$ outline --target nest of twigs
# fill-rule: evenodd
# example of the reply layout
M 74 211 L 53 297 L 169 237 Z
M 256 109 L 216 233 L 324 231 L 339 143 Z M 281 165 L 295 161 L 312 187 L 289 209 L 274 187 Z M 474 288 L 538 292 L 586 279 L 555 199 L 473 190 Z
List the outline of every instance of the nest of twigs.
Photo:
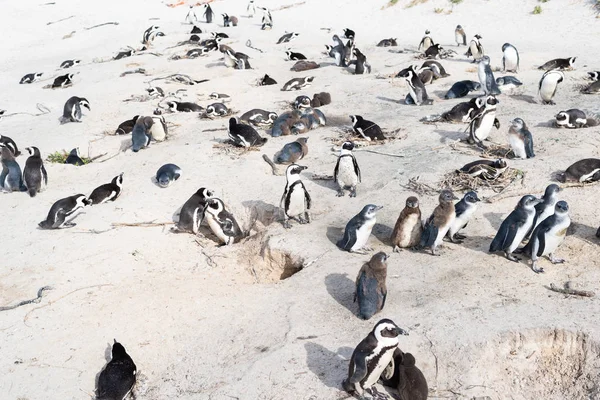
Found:
M 459 142 L 454 142 L 449 145 L 451 149 L 458 152 L 463 154 L 476 156 L 484 158 L 489 158 L 493 159 L 504 158 L 510 159 L 514 158 L 514 154 L 509 146 L 497 144 L 488 144 L 486 148 L 482 149 L 473 145 L 465 145 L 466 142 L 458 141 Z
M 230 140 L 226 140 L 219 143 L 214 144 L 213 147 L 215 149 L 220 153 L 225 155 L 239 157 L 249 152 L 254 151 L 260 151 L 260 147 L 241 147 L 237 146 Z
M 398 128 L 389 132 L 383 131 L 386 140 L 368 140 L 356 135 L 351 127 L 339 127 L 336 129 L 339 135 L 329 138 L 330 142 L 336 146 L 340 146 L 347 141 L 352 141 L 355 145 L 355 147 L 364 147 L 385 144 L 397 140 L 406 139 L 408 133 L 403 133 L 404 128 Z
M 204 119 L 212 119 L 210 120 L 224 118 L 238 113 L 238 111 L 233 109 L 228 109 L 227 113 L 223 115 L 219 115 L 211 116 L 207 115 L 205 111 L 203 111 L 200 113 L 199 114 L 199 118 Z
M 438 184 L 439 188 L 450 188 L 455 191 L 475 191 L 489 189 L 496 193 L 502 192 L 510 185 L 519 180 L 523 180 L 525 176 L 525 172 L 514 168 L 508 168 L 498 178 L 491 180 L 483 179 L 479 177 L 474 177 L 464 172 L 454 171 L 446 174 Z

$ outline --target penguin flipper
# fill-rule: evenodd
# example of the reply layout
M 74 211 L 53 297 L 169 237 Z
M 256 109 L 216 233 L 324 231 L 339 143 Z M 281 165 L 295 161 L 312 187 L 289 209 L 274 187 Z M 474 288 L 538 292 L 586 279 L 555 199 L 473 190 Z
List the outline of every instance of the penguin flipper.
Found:
M 305 206 L 306 210 L 309 210 L 311 207 L 311 199 L 310 195 L 306 189 L 303 183 L 301 183 L 304 192 L 305 202 Z
M 525 148 L 527 158 L 531 158 L 535 157 L 534 151 L 533 148 L 533 141 L 532 136 L 530 132 L 526 132 L 524 136 Z
M 41 168 L 42 176 L 45 184 L 47 185 L 48 181 L 47 172 L 44 166 L 42 164 Z
M 354 171 L 358 178 L 358 182 L 361 182 L 361 174 L 360 169 L 356 160 L 356 159 L 353 154 L 353 156 L 352 157 L 354 169 Z
M 509 223 L 505 220 L 501 225 L 496 235 L 490 245 L 489 252 L 494 252 L 502 250 L 505 248 L 505 243 L 507 243 L 507 237 L 509 233 Z
M 367 355 L 363 352 L 358 351 L 357 353 L 353 355 L 354 366 L 354 370 L 351 377 L 349 379 L 349 383 L 355 384 L 361 381 L 366 377 L 367 373 L 367 364 L 366 359 Z
M 424 228 L 421 236 L 420 247 L 424 248 L 425 247 L 431 247 L 435 241 L 437 237 L 439 228 L 433 224 L 433 214 L 427 221 Z
M 334 181 L 337 181 L 337 179 L 339 168 L 340 158 L 339 156 L 335 166 L 334 171 Z
M 352 247 L 356 242 L 356 233 L 354 232 L 350 232 L 351 229 L 347 228 L 346 227 L 343 238 L 339 241 L 338 240 L 337 246 L 342 249 L 347 251 L 351 249 Z
M 455 205 L 455 216 L 458 217 L 462 215 L 466 210 L 467 209 L 467 205 L 465 201 L 461 200 Z

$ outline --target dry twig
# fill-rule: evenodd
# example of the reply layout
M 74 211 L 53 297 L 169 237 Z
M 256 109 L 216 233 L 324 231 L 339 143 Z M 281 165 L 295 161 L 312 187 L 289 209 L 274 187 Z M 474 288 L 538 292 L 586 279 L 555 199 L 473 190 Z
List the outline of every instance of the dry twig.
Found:
M 10 306 L 4 306 L 0 307 L 0 311 L 5 311 L 14 309 L 19 307 L 25 305 L 33 303 L 38 303 L 40 302 L 42 297 L 45 290 L 50 290 L 54 289 L 50 286 L 44 286 L 39 289 L 37 293 L 37 297 L 33 299 L 27 300 L 22 301 L 14 305 Z
M 119 22 L 107 22 L 105 23 L 104 23 L 96 25 L 89 27 L 84 27 L 85 30 L 90 30 L 99 27 L 107 25 L 119 25 Z
M 582 290 L 574 289 L 570 287 L 570 282 L 567 282 L 564 284 L 564 288 L 560 288 L 553 284 L 552 284 L 548 287 L 547 288 L 552 291 L 568 295 L 573 295 L 585 297 L 594 297 L 595 293 L 591 291 Z

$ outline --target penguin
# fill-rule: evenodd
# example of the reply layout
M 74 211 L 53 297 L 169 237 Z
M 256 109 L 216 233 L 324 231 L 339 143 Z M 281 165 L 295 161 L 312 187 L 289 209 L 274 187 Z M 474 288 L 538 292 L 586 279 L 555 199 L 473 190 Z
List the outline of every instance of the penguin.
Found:
M 492 70 L 490 66 L 490 59 L 488 55 L 484 55 L 481 59 L 478 66 L 478 76 L 483 90 L 485 95 L 497 95 L 501 94 L 500 90 L 499 90 Z
M 600 81 L 596 81 L 594 82 L 593 82 L 589 85 L 581 90 L 581 93 L 586 94 L 596 94 L 600 93 Z
M 156 180 L 158 184 L 161 188 L 165 188 L 175 181 L 178 180 L 181 175 L 182 171 L 177 165 L 169 163 L 164 165 L 160 167 L 156 173 Z
M 563 82 L 564 78 L 564 73 L 558 70 L 550 70 L 544 73 L 539 83 L 539 94 L 542 100 L 542 104 L 554 105 L 556 103 L 552 100 L 555 94 L 559 83 Z
M 142 43 L 148 45 L 152 40 L 154 32 L 155 34 L 160 29 L 158 25 L 153 25 L 151 26 L 145 30 L 143 34 Z
M 208 200 L 214 197 L 214 192 L 206 188 L 202 187 L 195 192 L 184 204 L 181 209 L 179 216 L 179 219 L 176 225 L 172 230 L 174 232 L 186 232 L 194 234 L 197 234 L 200 226 L 203 221 Z
M 197 26 L 194 25 L 190 33 L 190 34 L 194 35 L 201 34 L 203 33 L 202 29 Z
M 517 206 L 502 223 L 496 235 L 490 245 L 489 250 L 490 253 L 503 251 L 507 259 L 518 263 L 520 259 L 512 254 L 517 248 L 526 235 L 532 227 L 535 214 L 535 205 L 542 201 L 531 195 L 527 195 L 521 198 Z
M 329 55 L 335 59 L 335 64 L 339 67 L 347 67 L 346 60 L 347 56 L 346 51 L 346 47 L 339 37 L 337 35 L 333 35 L 332 40 L 334 41 L 334 45 L 329 53 Z
M 478 203 L 480 200 L 477 195 L 477 193 L 473 191 L 468 191 L 460 201 L 455 204 L 455 218 L 448 231 L 447 235 L 451 242 L 456 243 L 462 243 L 462 240 L 466 238 L 464 235 L 457 233 L 466 227 L 478 207 Z
M 206 21 L 206 23 L 212 23 L 212 18 L 213 20 L 214 13 L 211 7 L 210 8 L 210 4 L 204 4 L 204 11 L 203 16 L 205 17 Z
M 247 6 L 247 15 L 250 17 L 254 17 L 254 15 L 256 11 L 256 7 L 254 3 L 254 0 L 250 0 Z
M 594 158 L 590 158 L 586 159 L 583 159 L 576 162 L 567 168 L 561 177 L 561 182 L 581 182 L 579 183 L 594 182 L 600 180 L 600 159 Z
M 48 179 L 46 170 L 43 163 L 39 149 L 36 147 L 30 147 L 26 148 L 30 155 L 26 161 L 25 167 L 23 173 L 23 179 L 30 197 L 35 197 L 36 194 L 44 190 L 47 185 Z
M 139 117 L 139 116 L 135 115 L 132 119 L 128 120 L 125 121 L 120 124 L 115 132 L 115 135 L 119 135 L 128 134 L 132 132 L 136 122 Z
M 277 44 L 288 43 L 299 36 L 299 33 L 291 32 L 289 33 L 287 33 L 281 36 L 276 43 Z
M 123 346 L 115 338 L 112 348 L 112 358 L 106 365 L 99 375 L 97 386 L 97 400 L 123 400 L 128 396 L 136 382 L 137 368 L 132 359 Z
M 397 38 L 390 38 L 386 39 L 383 39 L 375 46 L 380 47 L 394 47 L 398 46 L 397 42 Z
M 481 84 L 477 82 L 469 80 L 465 80 L 454 83 L 445 95 L 445 99 L 461 98 L 469 94 L 470 91 L 476 91 L 481 89 Z
M 467 45 L 465 32 L 461 25 L 457 25 L 455 29 L 455 40 L 459 48 L 461 44 L 465 46 Z
M 268 30 L 272 29 L 273 25 L 273 20 L 269 9 L 264 7 L 259 7 L 263 12 L 263 16 L 261 22 L 261 30 Z
M 310 107 L 303 110 L 301 115 L 301 119 L 305 119 L 308 123 L 309 129 L 315 129 L 321 126 L 326 126 L 326 118 L 322 111 Z
M 69 122 L 82 122 L 81 120 L 82 114 L 81 107 L 84 107 L 91 111 L 90 105 L 87 99 L 80 97 L 74 96 L 69 98 L 65 104 L 63 110 L 63 114 L 60 120 L 61 124 Z
M 225 27 L 229 27 L 230 25 L 234 27 L 236 27 L 238 23 L 238 18 L 234 16 L 229 16 L 228 14 L 224 13 L 223 15 L 222 13 L 223 21 L 223 26 Z
M 55 202 L 52 206 L 45 220 L 38 224 L 39 228 L 44 229 L 57 229 L 74 227 L 76 224 L 72 222 L 78 214 L 78 211 L 91 204 L 91 201 L 82 194 L 79 194 L 61 199 Z M 69 220 L 66 219 L 70 216 Z
M 398 347 L 400 335 L 408 335 L 408 332 L 403 329 L 398 327 L 392 320 L 386 319 L 382 319 L 376 324 L 371 332 L 358 344 L 353 353 L 349 362 L 348 377 L 342 382 L 342 386 L 347 393 L 356 394 L 361 399 L 365 399 L 365 391 L 374 398 L 380 399 L 384 395 L 376 390 L 375 385 L 383 372 L 388 365 L 393 362 L 393 356 L 394 352 Z
M 451 190 L 447 189 L 441 192 L 439 196 L 439 204 L 425 223 L 418 248 L 429 248 L 432 255 L 437 256 L 436 249 L 442 242 L 456 218 L 455 206 L 453 201 L 458 199 Z
M 358 115 L 349 115 L 352 125 L 355 134 L 364 139 L 369 141 L 374 140 L 384 140 L 386 139 L 380 127 L 376 123 L 366 120 L 364 120 L 362 116 Z
M 343 29 L 344 35 L 345 38 L 350 39 L 355 39 L 355 31 L 348 28 L 344 28 L 346 29 Z
M 542 70 L 548 71 L 556 69 L 563 70 L 570 70 L 575 68 L 573 67 L 577 57 L 568 57 L 570 58 L 559 59 L 554 59 L 547 62 L 537 69 Z
M 302 54 L 297 52 L 293 52 L 289 50 L 285 52 L 287 56 L 287 60 L 294 61 L 301 60 L 305 60 L 308 58 Z
M 229 110 L 225 104 L 221 103 L 213 103 L 206 108 L 205 115 L 208 117 L 218 117 L 225 116 L 229 114 Z
M 472 40 L 470 42 L 468 50 L 466 54 L 464 54 L 468 57 L 473 57 L 473 63 L 478 62 L 484 55 L 484 50 L 483 46 L 481 42 L 482 37 L 478 34 L 476 34 Z
M 259 86 L 277 85 L 277 81 L 273 79 L 273 78 L 266 74 L 265 74 L 263 78 L 259 81 Z
M 120 195 L 122 191 L 123 181 L 123 173 L 122 173 L 115 177 L 114 177 L 110 183 L 102 185 L 93 190 L 89 198 L 91 205 L 96 205 L 105 203 L 109 201 L 115 201 Z
M 141 149 L 147 147 L 150 143 L 151 138 L 150 134 L 150 130 L 154 122 L 153 118 L 148 116 L 140 116 L 137 120 L 132 133 L 132 151 L 137 152 Z
M 298 78 L 294 78 L 285 83 L 281 91 L 285 91 L 298 90 L 302 88 L 307 87 L 311 85 L 314 79 L 314 76 L 310 76 L 308 77 Z
M 355 65 L 355 69 L 354 74 L 364 74 L 366 70 L 366 72 L 371 74 L 371 66 L 367 61 L 366 57 L 358 48 L 354 48 L 353 54 L 356 58 L 356 60 L 352 60 L 349 64 Z
M 551 184 L 546 187 L 544 195 L 543 195 L 540 203 L 535 206 L 535 215 L 531 229 L 526 237 L 528 237 L 537 226 L 547 218 L 553 214 L 555 210 L 555 206 L 558 201 L 558 194 L 561 190 L 559 186 L 555 184 Z
M 520 118 L 516 118 L 511 123 L 508 134 L 509 142 L 511 148 L 516 158 L 525 159 L 536 157 L 533 150 L 533 139 L 532 135 L 524 121 Z
M 268 111 L 261 109 L 253 109 L 246 112 L 240 117 L 240 121 L 247 124 L 251 124 L 255 126 L 268 126 L 273 124 L 278 117 L 278 113 Z
M 313 98 L 310 102 L 310 107 L 315 108 L 330 104 L 331 102 L 331 97 L 330 93 L 326 92 L 322 92 L 318 93 L 314 93 Z
M 238 224 L 233 215 L 225 209 L 225 205 L 221 199 L 215 197 L 206 200 L 205 215 L 204 217 L 212 231 L 222 243 L 221 245 L 231 245 L 243 238 L 244 234 Z
M 593 81 L 596 81 L 600 80 L 600 71 L 589 71 L 591 72 L 587 72 L 588 78 Z
M 473 98 L 468 102 L 462 102 L 456 105 L 450 110 L 443 113 L 438 117 L 434 115 L 434 119 L 430 122 L 436 122 L 438 121 L 454 123 L 465 123 L 470 121 L 471 113 L 479 109 L 480 105 L 477 104 L 478 98 Z
M 444 50 L 441 46 L 440 44 L 435 44 L 431 46 L 424 53 L 426 58 L 430 59 L 434 59 L 438 56 L 439 56 L 441 51 Z
M 397 389 L 400 395 L 399 400 L 427 400 L 428 396 L 428 385 L 425 377 L 421 370 L 416 365 L 415 357 L 410 353 L 403 353 L 399 348 L 395 348 L 393 356 L 393 363 L 390 363 L 382 375 L 382 381 L 383 385 Z
M 263 146 L 267 142 L 268 138 L 262 138 L 254 128 L 248 125 L 242 124 L 237 122 L 236 118 L 231 117 L 229 121 L 229 125 L 228 136 L 232 140 L 233 144 L 239 147 L 258 147 Z
M 474 111 L 469 127 L 469 135 L 468 142 L 471 144 L 476 144 L 480 147 L 485 149 L 487 147 L 482 143 L 489 135 L 492 127 L 499 129 L 500 124 L 496 117 L 496 108 L 499 101 L 493 96 L 487 96 L 482 106 L 476 111 Z
M 43 73 L 31 73 L 24 75 L 21 79 L 19 83 L 22 84 L 29 84 L 34 82 L 38 80 L 42 77 Z
M 411 248 L 417 246 L 420 242 L 421 235 L 423 230 L 421 215 L 418 198 L 414 196 L 411 196 L 406 199 L 405 207 L 401 212 L 395 224 L 390 240 L 392 244 L 394 252 L 399 252 L 403 248 Z
M 299 110 L 303 110 L 303 109 L 311 107 L 311 101 L 310 97 L 303 95 L 299 96 L 297 96 L 292 106 L 294 109 Z
M 12 153 L 15 157 L 18 157 L 21 153 L 18 148 L 16 142 L 15 144 L 14 140 L 7 136 L 4 136 L 0 135 L 0 144 L 2 144 L 8 148 Z
M 77 166 L 81 166 L 86 164 L 85 163 L 80 157 L 80 153 L 78 148 L 75 148 L 71 150 L 69 154 L 65 160 L 64 164 L 69 164 Z
M 298 165 L 294 163 L 288 166 L 286 170 L 286 185 L 280 203 L 280 207 L 284 212 L 283 226 L 287 229 L 291 228 L 290 219 L 294 219 L 301 224 L 305 224 L 310 223 L 310 215 L 309 211 L 311 207 L 311 198 L 304 184 L 301 179 L 300 173 L 308 167 Z
M 428 98 L 426 88 L 420 80 L 414 66 L 411 66 L 399 72 L 395 77 L 400 77 L 405 78 L 407 84 L 409 88 L 409 94 L 406 98 L 406 104 L 415 104 L 419 106 L 424 105 L 429 105 L 434 102 Z
M 500 77 L 496 78 L 496 83 L 501 91 L 510 90 L 518 87 L 523 85 L 523 83 L 515 77 L 511 76 L 502 76 L 504 77 Z
M 2 168 L 0 175 L 0 186 L 4 192 L 23 191 L 27 190 L 23 183 L 22 171 L 20 165 L 16 162 L 13 150 L 3 143 L 0 143 L 0 157 Z
M 206 48 L 195 48 L 197 49 L 192 49 L 186 52 L 186 53 L 185 57 L 189 59 L 193 59 L 204 55 L 208 53 L 210 51 Z
M 271 136 L 276 137 L 289 135 L 292 133 L 291 130 L 292 125 L 300 120 L 302 113 L 297 110 L 292 110 L 294 111 L 281 113 L 273 124 L 271 131 Z
M 352 253 L 365 254 L 373 249 L 366 246 L 373 227 L 376 222 L 376 213 L 384 206 L 377 206 L 372 204 L 368 204 L 355 216 L 347 223 L 343 237 L 337 242 L 337 246 L 341 249 Z
M 337 194 L 338 198 L 344 196 L 344 189 L 349 188 L 350 192 L 350 197 L 356 197 L 356 187 L 361 181 L 361 172 L 355 157 L 352 152 L 354 148 L 354 143 L 350 141 L 343 142 L 343 144 L 338 157 L 334 171 L 334 181 L 337 183 L 339 188 Z
M 297 139 L 293 142 L 285 144 L 282 149 L 275 154 L 274 159 L 275 163 L 282 164 L 293 164 L 302 159 L 308 154 L 307 137 L 302 137 Z
M 198 20 L 197 16 L 195 12 L 194 5 L 190 5 L 189 8 L 190 8 L 186 16 L 185 21 L 186 23 L 191 24 L 195 24 Z M 191 32 L 194 33 L 198 33 L 196 32 Z M 196 26 L 193 27 L 196 28 Z
M 164 117 L 159 115 L 160 116 L 153 116 L 151 117 L 153 121 L 152 125 L 148 131 L 150 138 L 158 142 L 164 141 L 166 139 L 168 132 L 168 128 L 165 121 Z
M 200 112 L 204 111 L 204 108 L 194 103 L 188 102 L 168 101 L 165 103 L 172 112 Z
M 425 60 L 422 65 L 421 68 L 429 68 L 434 72 L 434 76 L 436 80 L 441 78 L 450 76 L 450 74 L 448 74 L 444 68 L 441 63 L 435 60 Z
M 75 59 L 73 60 L 67 60 L 63 61 L 60 65 L 60 68 L 63 69 L 70 68 L 76 65 L 80 64 L 81 60 Z
M 127 57 L 131 57 L 135 52 L 135 50 L 133 49 L 129 49 L 131 50 L 122 51 L 118 53 L 117 54 L 113 59 L 115 60 L 119 60 Z
M 502 159 L 492 160 L 486 159 L 478 160 L 467 164 L 460 168 L 457 172 L 462 173 L 468 174 L 472 177 L 478 177 L 485 180 L 495 180 L 500 176 L 506 171 L 508 167 L 506 161 Z
M 524 253 L 528 254 L 532 261 L 532 270 L 537 273 L 544 273 L 544 268 L 537 268 L 537 262 L 539 257 L 547 256 L 552 264 L 564 263 L 565 259 L 555 258 L 554 254 L 564 239 L 571 222 L 568 212 L 569 208 L 567 202 L 563 201 L 558 201 L 555 206 L 554 214 L 550 216 L 539 224 L 534 230 L 528 243 L 524 249 Z
M 356 288 L 354 298 L 355 304 L 358 299 L 358 317 L 364 320 L 368 320 L 384 308 L 387 295 L 386 279 L 387 275 L 387 266 L 386 262 L 389 256 L 384 252 L 380 252 L 371 257 L 369 262 L 365 263 L 361 268 L 357 276 L 355 283 Z
M 51 86 L 51 88 L 55 88 L 66 87 L 71 86 L 73 83 L 73 78 L 75 74 L 67 74 L 65 75 L 59 76 L 55 78 Z
M 520 62 L 518 50 L 510 43 L 506 43 L 502 45 L 503 57 L 502 61 L 503 65 L 503 72 L 512 72 L 517 73 L 519 69 L 519 64 Z
M 564 127 L 572 129 L 585 127 L 588 123 L 588 119 L 585 113 L 578 109 L 571 109 L 559 112 L 555 117 L 555 125 L 558 127 Z
M 227 49 L 225 53 L 226 57 L 235 64 L 235 69 L 244 70 L 248 69 L 252 69 L 252 68 L 248 60 L 250 58 L 246 54 L 239 52 L 235 52 L 231 49 Z
M 149 96 L 157 98 L 161 97 L 165 97 L 164 91 L 161 87 L 155 86 L 157 87 L 150 87 L 145 89 Z
M 425 35 L 420 42 L 418 48 L 418 50 L 422 50 L 423 52 L 427 51 L 429 47 L 433 46 L 435 44 L 431 37 L 429 36 L 431 31 L 427 30 L 426 29 L 425 34 Z

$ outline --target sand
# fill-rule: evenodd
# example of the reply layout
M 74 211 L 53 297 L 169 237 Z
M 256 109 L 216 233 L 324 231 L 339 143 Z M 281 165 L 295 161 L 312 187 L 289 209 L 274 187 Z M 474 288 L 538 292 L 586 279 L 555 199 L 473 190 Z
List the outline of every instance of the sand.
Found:
M 525 262 L 514 263 L 486 251 L 500 223 L 524 193 L 542 194 L 553 173 L 584 157 L 598 157 L 599 129 L 557 130 L 547 124 L 558 111 L 573 108 L 600 113 L 598 97 L 578 93 L 588 70 L 597 70 L 600 28 L 590 1 L 466 1 L 452 8 L 448 1 L 432 0 L 406 9 L 407 0 L 385 9 L 386 1 L 356 2 L 309 0 L 279 11 L 280 1 L 260 2 L 273 10 L 274 30 L 260 31 L 260 17 L 244 18 L 246 1 L 214 1 L 214 12 L 239 16 L 239 27 L 200 26 L 230 34 L 227 44 L 251 57 L 252 70 L 228 70 L 216 52 L 195 60 L 168 61 L 168 56 L 184 53 L 184 48 L 166 49 L 189 37 L 190 25 L 183 25 L 187 6 L 171 8 L 159 1 L 81 2 L 59 0 L 54 3 L 4 2 L 0 22 L 4 28 L 0 85 L 0 109 L 36 114 L 38 102 L 52 111 L 44 116 L 18 114 L 0 120 L 0 133 L 12 137 L 20 147 L 38 146 L 44 155 L 78 146 L 85 156 L 107 155 L 84 167 L 46 163 L 50 186 L 33 199 L 23 193 L 0 194 L 2 214 L 0 306 L 34 297 L 40 286 L 52 285 L 40 302 L 0 313 L 0 399 L 86 399 L 93 396 L 96 375 L 105 366 L 113 338 L 123 343 L 139 368 L 139 399 L 340 399 L 348 396 L 341 389 L 351 351 L 380 318 L 390 318 L 411 334 L 400 340 L 400 348 L 414 354 L 430 385 L 430 398 L 551 399 L 598 399 L 600 338 L 598 298 L 568 297 L 549 291 L 545 286 L 572 281 L 577 287 L 599 292 L 597 185 L 565 188 L 560 197 L 569 203 L 573 227 L 557 255 L 568 260 L 560 266 L 541 260 L 546 274 L 534 274 Z M 502 126 L 490 136 L 494 142 L 506 144 L 509 121 L 519 116 L 528 123 L 534 136 L 536 157 L 529 160 L 509 160 L 509 166 L 526 171 L 525 180 L 515 183 L 491 203 L 483 203 L 464 233 L 469 237 L 460 245 L 444 243 L 440 257 L 409 251 L 391 255 L 388 265 L 388 298 L 384 311 L 369 321 L 358 320 L 352 298 L 355 275 L 370 255 L 347 254 L 335 248 L 346 222 L 368 203 L 383 205 L 370 242 L 375 251 L 392 252 L 388 237 L 407 197 L 414 194 L 404 186 L 413 176 L 435 187 L 444 174 L 478 158 L 477 150 L 451 144 L 464 137 L 462 125 L 423 125 L 419 118 L 447 110 L 461 100 L 442 100 L 454 81 L 478 78 L 474 68 L 454 45 L 454 26 L 463 24 L 469 39 L 478 32 L 495 68 L 501 65 L 501 44 L 511 41 L 521 52 L 521 96 L 501 95 L 497 114 Z M 119 123 L 138 114 L 150 114 L 158 102 L 122 102 L 130 97 L 144 95 L 148 79 L 179 73 L 211 81 L 194 86 L 159 83 L 167 92 L 187 88 L 187 100 L 206 106 L 211 91 L 232 95 L 230 106 L 240 114 L 255 107 L 282 113 L 297 95 L 329 91 L 334 101 L 321 109 L 331 123 L 307 134 L 310 138 L 304 181 L 313 199 L 313 223 L 283 230 L 277 208 L 286 178 L 272 175 L 261 154 L 272 155 L 295 137 L 271 138 L 261 150 L 238 154 L 213 147 L 227 138 L 227 118 L 201 121 L 195 113 L 165 115 L 172 129 L 168 140 L 136 153 L 126 150 L 128 137 L 110 136 Z M 177 210 L 200 187 L 212 188 L 246 229 L 252 227 L 254 236 L 237 245 L 221 249 L 211 237 L 170 233 L 170 225 L 150 227 L 114 227 L 112 223 L 171 223 Z M 349 123 L 348 114 L 360 114 L 390 132 L 401 127 L 400 139 L 365 148 L 402 157 L 356 151 L 364 178 L 356 198 L 338 198 L 332 181 L 312 180 L 312 174 L 331 175 L 335 164 L 332 142 Z M 457 58 L 441 61 L 451 76 L 426 87 L 435 104 L 421 107 L 403 105 L 407 89 L 401 79 L 379 79 L 418 61 L 412 53 L 396 54 L 374 45 L 383 38 L 398 37 L 399 49 L 415 49 L 427 28 L 437 42 L 457 51 Z M 86 209 L 72 229 L 45 232 L 36 228 L 56 200 L 78 193 L 87 194 L 124 171 L 124 191 L 116 202 Z M 356 30 L 358 45 L 373 67 L 372 75 L 356 76 L 335 66 L 322 53 L 331 36 L 347 27 Z M 567 72 L 552 106 L 541 106 L 536 89 L 542 73 L 535 68 L 552 58 L 578 56 L 576 70 Z M 323 66 L 307 73 L 293 73 L 277 40 L 287 30 L 301 33 L 289 46 Z M 126 46 L 139 48 L 143 30 L 155 23 L 168 35 L 155 40 L 151 53 L 104 63 Z M 64 102 L 72 95 L 86 97 L 92 106 L 80 123 L 58 124 Z M 62 60 L 81 58 L 72 88 L 41 89 L 55 77 Z M 183 176 L 166 190 L 151 182 L 157 169 L 169 161 L 182 167 Z M 279 91 L 287 79 L 315 75 L 313 86 L 299 92 Z M 424 216 L 430 215 L 437 202 L 437 194 L 419 195 Z M 24 73 L 44 71 L 44 80 L 30 85 L 17 85 Z M 280 85 L 256 88 L 255 81 L 268 72 Z M 118 75 L 142 67 L 149 75 Z M 286 280 L 278 280 L 303 264 L 307 266 Z M 88 30 L 84 28 L 110 21 L 120 22 Z M 245 47 L 247 38 L 264 54 Z M 544 9 L 538 16 L 530 13 L 537 4 Z M 495 194 L 488 190 L 479 192 L 484 199 Z M 17 158 L 23 168 L 27 156 Z

